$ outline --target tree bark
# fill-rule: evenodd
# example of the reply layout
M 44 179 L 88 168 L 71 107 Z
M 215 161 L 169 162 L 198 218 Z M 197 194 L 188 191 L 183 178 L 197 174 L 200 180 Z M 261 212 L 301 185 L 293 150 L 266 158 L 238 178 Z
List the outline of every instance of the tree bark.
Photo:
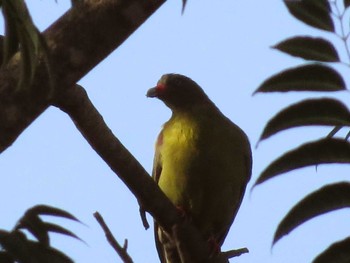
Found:
M 51 77 L 50 81 L 43 59 L 39 64 L 32 84 L 24 89 L 16 89 L 20 73 L 20 56 L 16 55 L 9 64 L 0 71 L 0 153 L 8 148 L 23 131 L 27 127 L 50 105 L 53 92 L 49 81 L 54 83 L 54 93 L 59 93 L 61 89 L 70 88 L 80 79 L 121 44 L 149 17 L 166 1 L 164 0 L 85 0 L 69 10 L 43 33 L 49 48 L 49 53 Z

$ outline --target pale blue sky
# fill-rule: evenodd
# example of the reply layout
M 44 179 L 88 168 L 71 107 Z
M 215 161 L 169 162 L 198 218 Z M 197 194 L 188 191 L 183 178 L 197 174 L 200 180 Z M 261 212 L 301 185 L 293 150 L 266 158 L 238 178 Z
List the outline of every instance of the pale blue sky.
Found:
M 154 141 L 161 126 L 169 117 L 170 111 L 159 101 L 145 98 L 146 90 L 154 85 L 162 74 L 174 72 L 189 76 L 201 85 L 210 97 L 227 116 L 246 131 L 254 148 L 265 122 L 283 107 L 308 95 L 285 94 L 251 95 L 256 88 L 268 77 L 285 68 L 301 64 L 301 60 L 289 57 L 270 48 L 275 43 L 297 34 L 330 35 L 310 28 L 297 21 L 289 15 L 282 1 L 233 0 L 189 0 L 185 14 L 181 17 L 181 0 L 169 0 L 119 48 L 79 82 L 87 91 L 91 99 L 115 134 L 150 173 L 152 165 Z M 129 252 L 135 262 L 158 262 L 152 230 L 145 231 L 139 218 L 137 202 L 124 185 L 85 141 L 66 114 L 55 108 L 50 108 L 34 122 L 0 158 L 0 173 L 2 177 L 2 189 L 0 196 L 3 204 L 0 228 L 10 229 L 28 207 L 41 203 L 59 207 L 71 212 L 89 227 L 61 220 L 57 221 L 70 229 L 85 241 L 88 245 L 70 238 L 52 235 L 53 244 L 78 262 L 121 262 L 105 239 L 102 231 L 91 214 L 97 210 L 102 214 L 118 240 L 122 243 L 125 237 L 129 240 Z M 306 194 L 326 183 L 347 179 L 349 166 L 319 166 L 317 173 L 313 167 L 287 174 L 254 189 L 251 195 L 247 194 L 224 245 L 223 249 L 249 247 L 250 253 L 230 261 L 245 263 L 309 262 L 332 242 L 346 237 L 350 230 L 348 222 L 349 211 L 345 210 L 318 218 L 304 225 L 282 240 L 271 251 L 271 240 L 278 223 L 292 206 Z M 253 178 L 248 187 L 248 191 L 260 172 L 277 156 L 307 140 L 312 140 L 326 135 L 330 128 L 303 128 L 284 132 L 260 144 L 258 149 L 253 149 L 254 161 Z M 35 22 L 42 31 L 59 17 L 69 6 L 69 1 L 28 1 Z M 348 102 L 348 92 L 336 95 Z

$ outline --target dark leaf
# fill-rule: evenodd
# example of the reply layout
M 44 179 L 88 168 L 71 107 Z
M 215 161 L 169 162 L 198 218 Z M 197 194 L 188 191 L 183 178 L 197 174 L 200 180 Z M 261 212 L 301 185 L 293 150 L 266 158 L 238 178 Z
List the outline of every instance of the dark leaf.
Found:
M 44 222 L 40 219 L 38 215 L 33 213 L 28 213 L 29 209 L 25 214 L 20 220 L 15 229 L 26 229 L 31 233 L 32 233 L 35 238 L 41 243 L 45 246 L 49 246 L 49 237 L 48 232 L 45 227 Z
M 82 241 L 79 237 L 72 232 L 58 225 L 50 223 L 44 223 L 44 228 L 45 226 L 46 231 L 53 232 L 61 234 L 70 236 L 71 237 L 75 238 L 81 241 Z
M 80 239 L 69 231 L 57 225 L 46 223 L 41 220 L 39 216 L 42 215 L 47 215 L 67 218 L 68 219 L 74 220 L 79 222 L 74 216 L 67 212 L 63 210 L 57 208 L 44 205 L 37 205 L 27 210 L 24 215 L 20 220 L 15 229 L 26 229 L 30 232 L 36 237 L 39 242 L 45 246 L 49 246 L 49 235 L 48 231 L 58 232 L 59 233 L 68 235 Z
M 289 69 L 281 72 L 271 77 L 262 83 L 258 89 L 253 93 L 262 92 L 276 92 L 299 91 L 339 91 L 345 89 L 345 84 L 343 78 L 333 69 L 327 66 L 322 65 L 318 64 L 311 64 Z
M 325 186 L 307 196 L 292 208 L 285 217 L 279 225 L 277 229 L 274 237 L 273 244 L 274 244 L 285 235 L 289 233 L 297 227 L 307 221 L 317 216 L 324 214 L 328 212 L 347 207 L 350 207 L 350 183 L 343 182 Z
M 20 88 L 24 88 L 30 86 L 35 73 L 36 68 L 37 64 L 37 58 L 38 52 L 34 44 L 26 33 L 25 30 L 19 30 L 22 31 L 19 36 L 21 44 L 20 46 L 21 56 L 21 75 L 19 81 L 18 87 Z
M 183 2 L 182 7 L 182 15 L 184 13 L 187 2 L 187 0 L 182 0 L 182 4 Z
M 18 231 L 7 232 L 7 231 L 0 230 L 0 244 L 2 248 L 6 251 L 18 262 L 24 263 L 31 262 L 32 258 L 30 249 L 28 247 L 28 242 L 29 242 L 26 237 L 22 232 Z
M 27 210 L 26 214 L 43 215 L 48 215 L 53 216 L 62 217 L 76 221 L 80 222 L 78 219 L 71 214 L 61 209 L 58 209 L 58 208 L 45 205 L 39 205 L 32 207 L 33 208 Z
M 290 13 L 295 17 L 301 21 L 313 27 L 324 30 L 334 32 L 334 25 L 330 13 L 331 9 L 328 0 L 284 0 L 285 3 Z
M 0 251 L 0 262 L 3 263 L 15 263 L 15 260 L 11 257 L 9 253 L 2 251 Z
M 2 51 L 3 55 L 2 65 L 3 65 L 7 64 L 14 54 L 18 51 L 19 47 L 19 42 L 18 38 L 17 31 L 16 23 L 10 8 L 9 8 L 7 4 L 3 5 L 2 10 L 4 18 L 5 28 L 5 34 L 3 47 Z
M 325 98 L 321 99 L 312 99 L 303 101 L 292 105 L 282 110 L 268 122 L 260 138 L 261 141 L 281 131 L 294 127 L 310 125 L 318 125 L 341 126 L 350 126 L 350 113 L 343 103 L 333 99 Z
M 39 243 L 30 241 L 28 241 L 28 246 L 30 250 L 33 261 L 30 262 L 47 263 L 73 263 L 73 261 L 66 255 L 60 251 L 51 247 L 47 247 L 43 246 Z
M 327 163 L 350 163 L 350 145 L 347 141 L 340 139 L 332 139 L 326 138 L 313 142 L 304 144 L 297 148 L 286 153 L 271 163 L 260 175 L 255 184 L 256 185 L 260 184 L 280 174 L 311 165 L 315 165 Z
M 350 0 L 344 0 L 344 4 L 345 8 L 349 7 L 350 5 Z
M 279 43 L 272 48 L 275 48 L 290 55 L 303 58 L 307 60 L 313 60 L 325 62 L 339 62 L 339 57 L 336 50 L 333 45 L 329 41 L 322 38 L 302 37 L 294 37 L 289 39 L 288 39 Z
M 24 263 L 72 263 L 73 261 L 63 253 L 49 246 L 48 232 L 54 232 L 70 236 L 79 239 L 75 234 L 64 228 L 58 225 L 43 222 L 39 216 L 44 215 L 58 216 L 78 221 L 75 217 L 63 210 L 44 205 L 39 205 L 27 210 L 23 217 L 20 220 L 13 231 L 11 232 L 0 230 L 0 262 L 9 263 L 17 262 Z M 37 238 L 39 242 L 28 240 L 24 234 L 20 229 L 26 229 L 32 233 Z
M 51 247 L 45 246 L 40 243 L 32 241 L 27 239 L 23 233 L 19 231 L 15 231 L 9 232 L 0 230 L 0 244 L 4 251 L 6 251 L 16 262 L 25 263 L 74 263 L 71 259 L 63 253 Z
M 316 257 L 312 263 L 331 263 L 329 262 L 336 263 L 346 263 L 350 262 L 350 248 L 349 250 L 350 244 L 350 237 L 347 238 L 341 241 L 337 242 L 333 244 L 328 248 Z
M 14 54 L 19 49 L 21 53 L 21 75 L 19 79 L 18 87 L 25 87 L 30 85 L 35 73 L 38 60 L 39 51 L 42 44 L 40 34 L 33 22 L 29 13 L 26 5 L 23 0 L 19 0 L 15 1 L 4 1 L 2 8 L 5 20 L 5 40 L 4 57 L 5 55 L 4 63 L 8 62 Z

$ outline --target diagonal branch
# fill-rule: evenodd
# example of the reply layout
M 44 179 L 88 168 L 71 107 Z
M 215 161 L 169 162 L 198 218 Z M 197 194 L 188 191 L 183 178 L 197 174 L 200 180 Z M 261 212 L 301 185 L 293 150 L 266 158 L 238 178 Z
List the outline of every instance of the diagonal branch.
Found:
M 72 86 L 95 66 L 126 40 L 135 30 L 163 4 L 166 0 L 103 0 L 86 0 L 78 3 L 46 30 L 43 35 L 47 42 L 50 61 L 51 82 L 54 82 L 55 92 L 59 93 L 61 89 Z M 20 72 L 20 57 L 17 53 L 9 64 L 0 70 L 0 153 L 10 146 L 23 131 L 27 127 L 50 105 L 50 87 L 48 74 L 43 58 L 39 64 L 31 87 L 15 91 Z

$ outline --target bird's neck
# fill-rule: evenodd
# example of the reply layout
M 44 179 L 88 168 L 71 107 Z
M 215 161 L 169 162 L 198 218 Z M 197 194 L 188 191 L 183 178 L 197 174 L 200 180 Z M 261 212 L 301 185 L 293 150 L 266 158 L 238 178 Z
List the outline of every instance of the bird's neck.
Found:
M 193 118 L 191 116 L 193 115 L 191 111 L 179 110 L 173 110 L 172 113 L 171 119 L 169 119 L 173 121 L 178 120 L 189 120 Z
M 198 118 L 198 115 L 204 114 L 207 112 L 212 112 L 213 110 L 216 111 L 218 110 L 214 103 L 209 100 L 204 100 L 204 101 L 200 103 L 196 103 L 195 105 L 188 105 L 187 107 L 171 108 L 172 112 L 172 118 L 189 118 L 193 117 Z

